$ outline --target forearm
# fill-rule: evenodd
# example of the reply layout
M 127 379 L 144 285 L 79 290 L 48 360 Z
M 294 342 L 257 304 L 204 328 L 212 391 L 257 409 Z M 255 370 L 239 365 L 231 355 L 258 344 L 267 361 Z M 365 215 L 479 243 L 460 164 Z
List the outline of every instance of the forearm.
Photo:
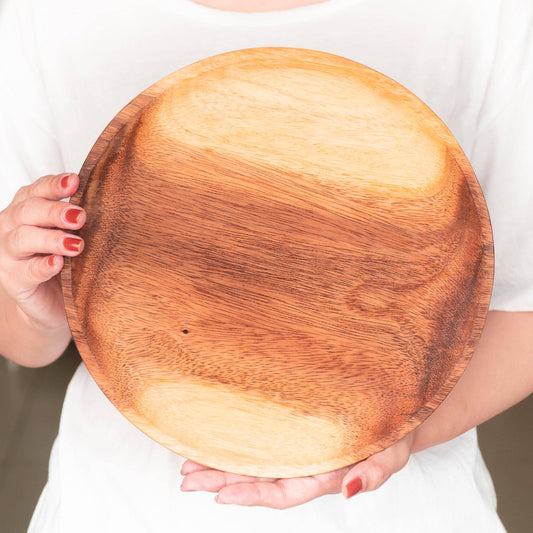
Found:
M 44 366 L 53 362 L 63 353 L 71 339 L 70 330 L 66 324 L 53 329 L 34 324 L 24 316 L 13 300 L 7 296 L 0 284 L 0 354 L 23 366 L 35 367 Z
M 533 392 L 533 312 L 513 312 L 491 311 L 488 315 L 485 327 L 478 346 L 465 372 L 448 396 L 429 418 L 415 430 L 413 453 L 451 439 L 489 419 L 520 401 Z

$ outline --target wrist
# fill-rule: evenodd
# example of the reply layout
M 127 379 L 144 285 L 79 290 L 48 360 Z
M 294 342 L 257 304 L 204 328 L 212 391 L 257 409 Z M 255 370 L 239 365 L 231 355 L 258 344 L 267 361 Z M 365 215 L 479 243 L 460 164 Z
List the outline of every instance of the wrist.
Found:
M 7 345 L 4 355 L 20 365 L 30 367 L 38 367 L 45 366 L 55 361 L 66 349 L 71 339 L 71 333 L 66 319 L 55 324 L 43 322 L 25 313 L 23 309 L 15 305 L 13 311 L 13 319 L 8 321 L 8 327 L 10 331 L 10 340 Z

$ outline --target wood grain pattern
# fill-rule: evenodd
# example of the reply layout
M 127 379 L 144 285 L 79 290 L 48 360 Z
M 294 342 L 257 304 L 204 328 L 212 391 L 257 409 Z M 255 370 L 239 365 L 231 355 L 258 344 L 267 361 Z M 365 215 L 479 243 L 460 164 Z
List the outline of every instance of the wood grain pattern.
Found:
M 394 81 L 360 64 L 330 54 L 300 49 L 265 48 L 238 51 L 213 57 L 178 71 L 146 90 L 118 114 L 95 144 L 81 171 L 81 188 L 71 202 L 85 206 L 89 219 L 80 233 L 87 243 L 82 256 L 65 262 L 63 289 L 70 325 L 84 361 L 104 393 L 130 421 L 160 443 L 198 462 L 233 472 L 272 477 L 308 475 L 351 464 L 395 442 L 419 424 L 443 400 L 462 373 L 478 341 L 487 310 L 492 285 L 493 257 L 490 223 L 481 191 L 468 161 L 448 129 L 420 100 Z

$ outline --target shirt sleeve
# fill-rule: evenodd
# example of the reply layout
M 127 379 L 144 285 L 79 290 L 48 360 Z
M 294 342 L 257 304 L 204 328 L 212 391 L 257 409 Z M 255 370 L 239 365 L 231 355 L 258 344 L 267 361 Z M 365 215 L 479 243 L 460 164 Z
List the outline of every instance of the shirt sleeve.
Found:
M 49 103 L 41 74 L 38 50 L 33 39 L 31 10 L 24 1 L 3 0 L 0 9 L 0 196 L 0 209 L 4 209 L 10 202 L 16 191 L 22 186 L 30 183 L 42 175 L 62 172 L 64 167 L 59 147 L 54 132 L 53 111 Z
M 493 68 L 481 110 L 478 130 L 470 160 L 482 186 L 487 203 L 493 229 L 495 252 L 495 279 L 490 309 L 521 311 L 533 310 L 533 8 L 519 9 L 519 4 L 525 7 L 524 2 L 503 2 L 498 41 L 494 53 Z

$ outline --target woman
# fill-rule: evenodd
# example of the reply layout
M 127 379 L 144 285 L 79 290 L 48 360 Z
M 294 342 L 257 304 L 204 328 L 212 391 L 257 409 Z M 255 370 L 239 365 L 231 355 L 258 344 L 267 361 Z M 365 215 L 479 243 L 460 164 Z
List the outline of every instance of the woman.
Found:
M 216 529 L 220 531 L 288 531 L 297 528 L 326 531 L 494 532 L 503 530 L 495 511 L 495 500 L 491 482 L 478 450 L 474 427 L 528 395 L 533 390 L 533 281 L 531 143 L 533 137 L 532 42 L 533 9 L 519 2 L 449 0 L 438 5 L 417 0 L 390 1 L 206 0 L 196 3 L 185 0 L 93 2 L 79 5 L 57 0 L 42 5 L 6 0 L 0 16 L 1 161 L 2 211 L 0 215 L 0 353 L 22 364 L 37 367 L 59 358 L 70 338 L 57 277 L 65 256 L 75 256 L 83 252 L 83 242 L 67 232 L 84 226 L 85 211 L 58 201 L 75 193 L 79 178 L 63 170 L 79 168 L 99 133 L 122 106 L 154 81 L 189 63 L 224 51 L 259 46 L 288 46 L 317 49 L 348 57 L 389 75 L 417 94 L 447 123 L 469 157 L 486 196 L 493 223 L 496 252 L 496 279 L 491 308 L 483 336 L 466 372 L 444 403 L 415 431 L 390 448 L 357 465 L 311 478 L 265 481 L 213 471 L 179 457 L 157 445 L 125 421 L 101 393 L 83 365 L 76 372 L 65 398 L 60 430 L 51 456 L 49 480 L 35 513 L 30 531 L 163 531 Z M 34 177 L 50 173 L 31 184 Z

